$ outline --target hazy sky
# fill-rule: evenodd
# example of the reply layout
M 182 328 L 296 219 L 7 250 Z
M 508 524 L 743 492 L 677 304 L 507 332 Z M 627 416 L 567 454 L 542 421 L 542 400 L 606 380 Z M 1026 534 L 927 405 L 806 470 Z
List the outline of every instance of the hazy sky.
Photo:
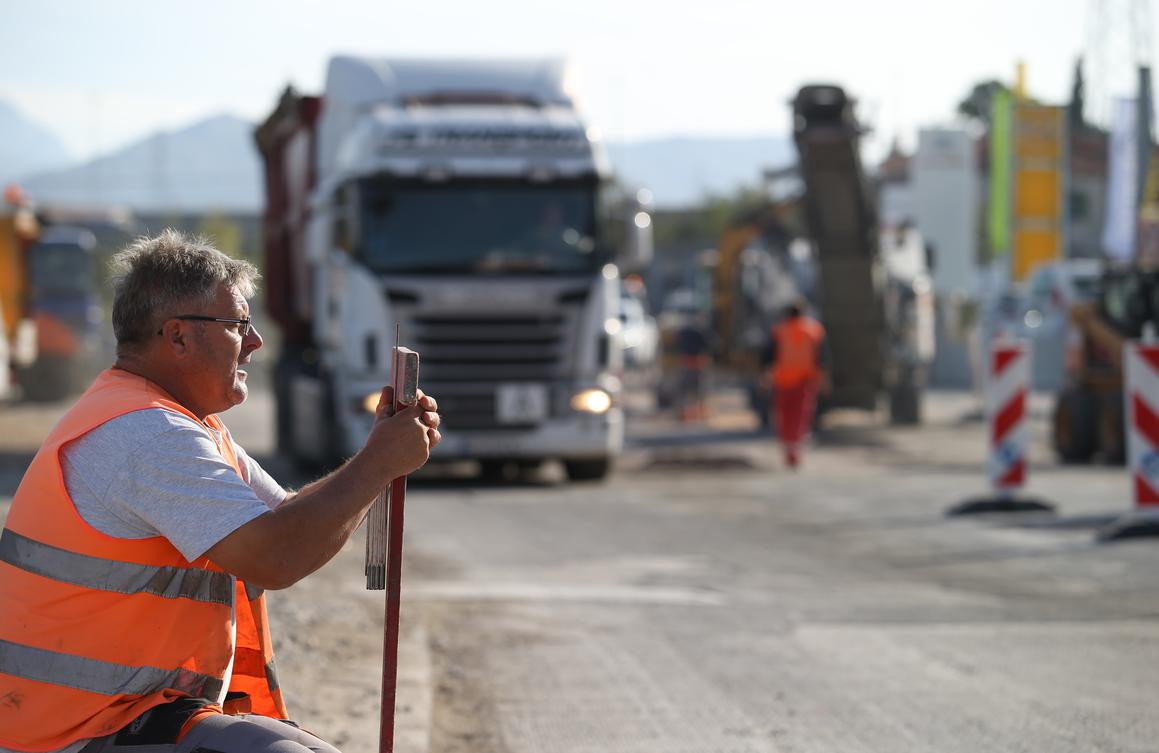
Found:
M 1026 60 L 1031 93 L 1047 101 L 1064 101 L 1069 95 L 1074 58 L 1093 47 L 1093 7 L 1104 6 L 1104 65 L 1122 80 L 1131 63 L 1131 28 L 1147 30 L 1138 40 L 1148 48 L 1154 21 L 1128 28 L 1129 0 L 886 0 L 870 1 L 612 0 L 443 0 L 358 2 L 342 0 L 200 0 L 194 4 L 147 0 L 0 0 L 4 8 L 0 31 L 0 97 L 56 131 L 79 158 L 102 152 L 160 128 L 179 126 L 205 115 L 228 112 L 256 120 L 268 113 L 286 83 L 311 93 L 319 91 L 328 57 L 336 52 L 394 56 L 566 56 L 576 66 L 578 94 L 589 121 L 611 139 L 707 134 L 784 134 L 789 127 L 787 101 L 802 82 L 837 81 L 859 98 L 861 116 L 872 124 L 878 147 L 896 136 L 911 144 L 920 125 L 951 121 L 955 105 L 978 79 L 995 77 L 1010 81 L 1017 59 Z M 1087 82 L 1096 106 L 1127 85 L 1095 79 Z

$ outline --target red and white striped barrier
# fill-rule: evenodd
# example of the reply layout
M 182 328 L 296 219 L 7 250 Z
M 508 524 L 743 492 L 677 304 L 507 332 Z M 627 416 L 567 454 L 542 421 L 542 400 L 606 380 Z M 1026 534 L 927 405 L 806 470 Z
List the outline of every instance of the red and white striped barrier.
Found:
M 1016 492 L 1026 483 L 1028 472 L 1027 450 L 1030 437 L 1028 421 L 1028 406 L 1031 384 L 1031 351 L 1028 341 L 1000 337 L 991 344 L 986 377 L 985 412 L 989 437 L 988 474 L 993 491 L 988 495 L 968 499 L 947 511 L 952 516 L 986 513 L 1034 512 L 1053 512 L 1053 505 L 1038 499 L 1016 497 Z
M 1031 374 L 1030 346 L 1026 341 L 1002 338 L 994 342 L 991 347 L 986 387 L 986 416 L 990 431 L 990 449 L 988 461 L 988 474 L 992 486 L 999 495 L 1009 494 L 1026 484 L 1027 470 L 1026 454 L 1029 435 L 1027 419 Z
M 1134 503 L 1137 511 L 1159 514 L 1159 343 L 1127 342 L 1124 347 L 1125 413 L 1127 421 L 1128 458 L 1134 493 Z

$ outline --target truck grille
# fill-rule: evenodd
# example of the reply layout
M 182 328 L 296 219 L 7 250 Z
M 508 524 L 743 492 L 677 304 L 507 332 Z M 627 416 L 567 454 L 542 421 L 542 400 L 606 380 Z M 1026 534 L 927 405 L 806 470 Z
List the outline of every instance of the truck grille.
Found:
M 545 315 L 494 315 L 483 317 L 456 315 L 418 315 L 413 320 L 413 341 L 421 356 L 421 379 L 440 400 L 440 412 L 449 427 L 459 430 L 515 430 L 532 428 L 528 425 L 500 424 L 496 418 L 495 390 L 496 384 L 510 382 L 536 382 L 553 385 L 566 370 L 568 321 L 570 317 L 558 312 Z

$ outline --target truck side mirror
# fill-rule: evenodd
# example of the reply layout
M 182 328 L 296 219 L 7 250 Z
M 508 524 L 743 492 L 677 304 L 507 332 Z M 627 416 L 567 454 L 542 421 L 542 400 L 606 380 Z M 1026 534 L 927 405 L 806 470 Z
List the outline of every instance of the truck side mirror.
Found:
M 623 202 L 625 237 L 622 241 L 622 251 L 619 266 L 624 270 L 630 272 L 640 272 L 647 268 L 652 261 L 654 249 L 653 242 L 653 230 L 651 210 L 651 192 L 642 188 L 636 195 Z
M 349 184 L 340 188 L 336 195 L 332 231 L 332 240 L 334 247 L 339 248 L 348 253 L 354 253 L 357 247 L 357 240 L 360 234 L 359 222 L 360 193 L 356 184 Z

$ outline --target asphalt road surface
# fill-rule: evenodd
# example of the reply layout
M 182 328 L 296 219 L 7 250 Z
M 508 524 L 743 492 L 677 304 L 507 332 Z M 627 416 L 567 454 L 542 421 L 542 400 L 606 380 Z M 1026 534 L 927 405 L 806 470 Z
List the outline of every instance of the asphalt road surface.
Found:
M 1155 753 L 1159 748 L 1159 540 L 1097 544 L 1095 531 L 1130 510 L 1130 485 L 1123 469 L 1056 467 L 1045 450 L 1045 401 L 1035 402 L 1033 466 L 1028 491 L 1057 505 L 1057 514 L 948 518 L 946 509 L 987 487 L 982 471 L 986 434 L 966 394 L 932 395 L 923 428 L 889 429 L 868 415 L 835 415 L 797 473 L 782 469 L 772 444 L 726 395 L 718 397 L 707 425 L 681 425 L 666 416 L 634 415 L 629 449 L 614 476 L 604 484 L 568 484 L 556 467 L 486 484 L 456 468 L 425 471 L 412 480 L 408 496 L 398 751 L 450 753 L 790 753 L 907 753 L 1006 751 Z M 376 751 L 383 596 L 363 590 L 361 538 L 322 571 L 271 599 L 283 682 L 297 720 L 351 753 Z M 7 406 L 0 410 L 0 501 L 10 498 L 23 467 L 60 409 Z M 270 453 L 269 396 L 257 390 L 249 403 L 225 415 L 236 437 L 279 477 L 294 485 L 305 481 Z

